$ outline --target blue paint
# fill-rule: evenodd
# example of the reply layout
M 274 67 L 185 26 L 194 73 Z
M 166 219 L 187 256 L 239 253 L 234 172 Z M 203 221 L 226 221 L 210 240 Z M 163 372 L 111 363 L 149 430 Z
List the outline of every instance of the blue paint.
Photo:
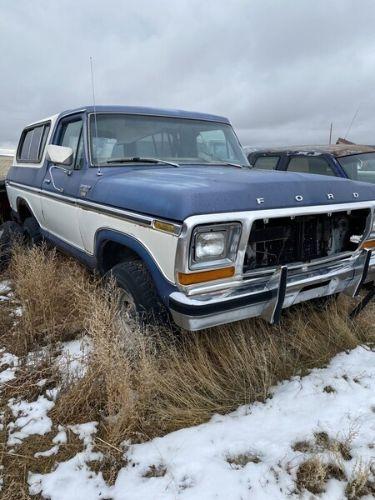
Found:
M 179 168 L 154 166 L 122 167 L 103 169 L 103 175 L 89 193 L 87 199 L 107 205 L 177 221 L 182 221 L 191 215 L 241 211 L 286 208 L 297 206 L 310 206 L 375 200 L 375 186 L 368 184 L 320 175 L 238 168 L 211 166 L 183 166 Z M 335 197 L 332 201 L 327 198 L 327 193 L 333 193 Z M 304 197 L 300 204 L 295 198 L 298 194 Z M 258 198 L 264 198 L 262 205 L 257 202 Z M 359 197 L 354 199 L 353 192 L 359 193 Z
M 88 254 L 85 252 L 71 245 L 52 234 L 45 230 L 41 229 L 42 234 L 45 239 L 49 241 L 60 250 L 64 253 L 75 258 L 87 267 L 92 270 L 96 269 L 97 265 L 97 261 L 96 256 Z
M 167 109 L 147 107 L 131 106 L 104 106 L 100 105 L 95 108 L 96 113 L 121 113 L 139 115 L 162 116 L 168 117 L 201 120 L 219 122 L 229 124 L 229 120 L 225 117 L 216 115 L 175 109 Z M 84 111 L 88 114 L 94 112 L 94 106 L 83 106 L 85 107 L 65 111 L 59 115 L 59 120 L 65 116 Z

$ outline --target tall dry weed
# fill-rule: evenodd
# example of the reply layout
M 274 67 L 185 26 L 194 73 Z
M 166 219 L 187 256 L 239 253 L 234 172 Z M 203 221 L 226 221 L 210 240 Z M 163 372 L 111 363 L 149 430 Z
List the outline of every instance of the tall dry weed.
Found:
M 146 414 L 150 407 L 155 387 L 155 374 L 157 367 L 156 345 L 152 335 L 149 336 L 135 325 L 124 321 L 118 308 L 118 291 L 113 283 L 109 283 L 104 289 L 99 284 L 86 298 L 83 309 L 85 331 L 91 342 L 91 351 L 88 358 L 87 369 L 83 377 L 69 382 L 64 388 L 55 414 L 59 422 L 81 422 L 100 419 L 100 435 L 112 446 L 117 446 L 128 437 L 139 440 L 144 438 L 142 431 L 143 424 L 147 421 Z
M 82 266 L 72 259 L 64 258 L 54 250 L 49 250 L 46 246 L 27 248 L 19 246 L 14 249 L 9 274 L 13 283 L 16 299 L 19 304 L 19 311 L 13 331 L 15 343 L 18 347 L 18 351 L 25 354 L 36 345 L 45 344 L 45 345 L 72 337 L 83 328 L 84 319 L 80 305 L 82 293 L 87 294 L 91 288 L 91 283 L 87 273 Z

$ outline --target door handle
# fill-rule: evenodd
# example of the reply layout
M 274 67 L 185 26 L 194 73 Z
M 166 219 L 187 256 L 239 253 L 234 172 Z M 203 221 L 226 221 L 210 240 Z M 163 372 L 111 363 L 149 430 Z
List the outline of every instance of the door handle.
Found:
M 51 165 L 49 169 L 50 178 L 51 178 L 49 182 L 46 182 L 47 184 L 52 183 L 53 188 L 57 191 L 61 193 L 65 192 L 64 191 L 64 189 L 65 188 L 56 186 L 52 173 L 52 170 L 55 169 L 63 171 L 67 176 L 70 176 L 72 173 L 72 171 L 60 166 L 55 165 Z M 48 181 L 48 179 L 45 180 Z

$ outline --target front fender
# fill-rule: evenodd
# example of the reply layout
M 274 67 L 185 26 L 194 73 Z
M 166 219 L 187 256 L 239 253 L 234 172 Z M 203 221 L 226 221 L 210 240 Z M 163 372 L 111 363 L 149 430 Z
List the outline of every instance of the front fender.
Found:
M 136 253 L 145 264 L 149 271 L 152 277 L 158 293 L 164 304 L 168 305 L 169 295 L 178 288 L 168 281 L 163 274 L 147 249 L 143 246 L 141 242 L 133 237 L 111 229 L 100 229 L 95 235 L 95 255 L 99 271 L 102 273 L 104 268 L 103 263 L 103 251 L 104 247 L 107 242 L 114 242 L 122 245 Z

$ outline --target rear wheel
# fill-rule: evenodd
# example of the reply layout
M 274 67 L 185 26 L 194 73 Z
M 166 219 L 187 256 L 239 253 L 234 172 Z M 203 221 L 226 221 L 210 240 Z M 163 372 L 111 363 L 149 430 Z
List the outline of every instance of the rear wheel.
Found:
M 107 273 L 106 277 L 113 277 L 117 285 L 121 288 L 120 301 L 120 306 L 125 318 L 138 320 L 141 324 L 160 324 L 169 323 L 169 316 L 166 308 L 159 297 L 152 279 L 146 267 L 142 261 L 136 260 L 121 262 L 115 266 Z
M 24 239 L 24 232 L 22 227 L 17 223 L 13 221 L 8 221 L 0 225 L 0 270 L 6 268 L 10 260 L 12 249 L 16 243 L 22 243 Z
M 42 238 L 40 227 L 35 217 L 31 216 L 33 217 L 30 217 L 26 218 L 23 224 L 23 228 L 26 241 L 31 245 L 37 244 L 41 242 Z

